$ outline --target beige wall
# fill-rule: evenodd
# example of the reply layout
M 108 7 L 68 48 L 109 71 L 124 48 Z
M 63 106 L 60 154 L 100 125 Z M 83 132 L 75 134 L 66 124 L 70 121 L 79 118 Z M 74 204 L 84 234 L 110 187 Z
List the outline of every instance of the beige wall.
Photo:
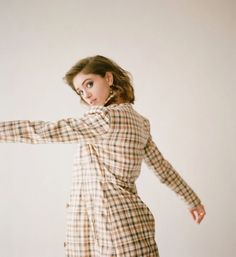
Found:
M 80 117 L 84 110 L 80 105 L 78 97 L 61 80 L 64 74 L 74 62 L 83 57 L 96 54 L 101 54 L 113 59 L 133 74 L 136 93 L 135 108 L 150 119 L 153 137 L 160 150 L 198 194 L 206 208 L 207 215 L 201 224 L 197 225 L 193 220 L 185 205 L 144 166 L 137 182 L 139 193 L 150 208 L 156 218 L 156 237 L 161 257 L 211 257 L 234 256 L 236 251 L 235 236 L 235 160 L 235 76 L 232 71 L 235 67 L 235 19 L 235 1 L 224 0 L 176 1 L 61 1 L 15 1 L 0 1 L 0 47 L 1 65 L 0 88 L 0 120 L 29 119 L 55 120 L 65 117 Z M 65 204 L 68 198 L 71 180 L 72 160 L 76 145 L 63 144 L 39 145 L 13 144 L 0 144 L 0 256 L 9 257 L 62 257 L 66 218 Z

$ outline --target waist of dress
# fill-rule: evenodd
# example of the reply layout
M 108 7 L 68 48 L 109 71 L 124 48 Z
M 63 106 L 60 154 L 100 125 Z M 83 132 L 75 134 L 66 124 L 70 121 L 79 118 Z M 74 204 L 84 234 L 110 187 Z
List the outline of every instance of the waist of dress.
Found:
M 135 181 L 123 181 L 119 179 L 115 178 L 106 177 L 100 178 L 102 177 L 95 177 L 91 178 L 91 177 L 88 178 L 84 177 L 80 178 L 76 177 L 76 179 L 74 179 L 74 183 L 82 183 L 80 184 L 87 183 L 96 183 L 109 184 L 109 183 L 117 185 L 122 187 L 129 188 L 136 188 L 136 186 Z

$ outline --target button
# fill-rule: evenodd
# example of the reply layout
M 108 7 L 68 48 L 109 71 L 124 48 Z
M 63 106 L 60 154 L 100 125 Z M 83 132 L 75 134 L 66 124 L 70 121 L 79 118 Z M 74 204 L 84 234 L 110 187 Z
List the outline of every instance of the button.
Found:
M 67 202 L 66 207 L 67 208 L 70 206 Z
M 65 243 L 67 242 L 64 242 L 64 246 L 65 248 L 67 244 Z

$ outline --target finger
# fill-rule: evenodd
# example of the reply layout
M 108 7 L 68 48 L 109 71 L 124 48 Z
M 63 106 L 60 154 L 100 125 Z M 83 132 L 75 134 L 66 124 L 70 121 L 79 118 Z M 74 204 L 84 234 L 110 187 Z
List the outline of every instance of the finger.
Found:
M 198 219 L 198 224 L 200 224 L 203 218 L 203 216 Z
M 197 218 L 196 211 L 195 209 L 191 211 L 192 216 L 195 221 Z
M 200 223 L 203 219 L 205 215 L 204 213 L 203 215 L 199 215 L 198 220 L 199 225 Z
M 193 212 L 192 211 L 190 212 L 193 218 L 194 220 L 195 218 L 195 216 Z

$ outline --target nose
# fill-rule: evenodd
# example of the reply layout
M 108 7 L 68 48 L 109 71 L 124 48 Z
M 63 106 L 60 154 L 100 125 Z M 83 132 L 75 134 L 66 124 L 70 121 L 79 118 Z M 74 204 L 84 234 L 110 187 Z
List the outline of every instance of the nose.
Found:
M 90 98 L 91 96 L 91 92 L 87 92 L 85 89 L 84 94 L 85 99 L 86 98 Z

